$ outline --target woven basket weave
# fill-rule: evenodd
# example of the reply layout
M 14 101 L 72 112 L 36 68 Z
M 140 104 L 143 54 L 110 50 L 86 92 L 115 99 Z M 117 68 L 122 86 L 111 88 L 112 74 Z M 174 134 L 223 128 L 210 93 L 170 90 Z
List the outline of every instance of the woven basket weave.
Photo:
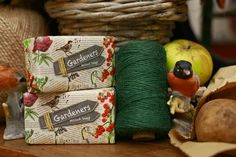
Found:
M 145 0 L 141 1 L 133 0 L 67 0 L 50 0 L 46 2 L 45 7 L 46 10 L 51 17 L 57 19 L 59 23 L 59 30 L 61 34 L 76 35 L 112 35 L 116 37 L 116 41 L 121 42 L 127 41 L 133 39 L 143 39 L 156 40 L 162 43 L 167 43 L 172 35 L 172 30 L 174 26 L 175 21 L 185 21 L 187 17 L 187 9 L 186 0 Z
M 24 56 L 22 40 L 27 38 L 38 35 L 44 35 L 48 33 L 48 30 L 46 26 L 47 26 L 43 17 L 38 14 L 38 13 L 28 9 L 14 7 L 12 6 L 0 5 L 0 11 L 1 9 L 0 18 L 0 40 L 1 38 L 0 47 L 0 52 L 1 56 L 0 61 L 7 63 L 12 67 L 17 70 L 23 74 L 25 74 L 24 61 Z M 6 101 L 6 93 L 5 93 L 1 91 L 0 94 L 0 122 L 3 118 L 3 115 L 1 107 L 1 104 Z

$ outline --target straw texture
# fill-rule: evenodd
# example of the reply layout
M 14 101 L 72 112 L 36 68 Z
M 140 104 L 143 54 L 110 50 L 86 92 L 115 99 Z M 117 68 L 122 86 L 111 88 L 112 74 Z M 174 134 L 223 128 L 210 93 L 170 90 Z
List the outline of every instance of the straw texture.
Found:
M 24 64 L 24 54 L 22 40 L 26 38 L 33 37 L 39 35 L 44 35 L 48 33 L 48 31 L 47 26 L 43 17 L 36 12 L 33 11 L 28 9 L 23 8 L 19 8 L 11 6 L 4 5 L 0 5 L 1 14 L 0 15 L 0 40 L 1 38 L 0 47 L 0 52 L 1 56 L 0 61 L 8 64 L 12 67 L 17 70 L 21 73 L 25 75 Z M 0 94 L 0 104 L 1 104 L 6 101 L 6 93 L 1 91 Z M 3 115 L 1 107 L 0 108 L 0 119 L 2 119 Z

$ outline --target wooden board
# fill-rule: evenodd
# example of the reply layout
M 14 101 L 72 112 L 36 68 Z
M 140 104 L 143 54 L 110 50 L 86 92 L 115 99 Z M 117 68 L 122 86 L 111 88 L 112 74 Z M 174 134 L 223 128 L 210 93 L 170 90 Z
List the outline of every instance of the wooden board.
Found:
M 110 156 L 123 157 L 146 157 L 144 156 L 151 157 L 185 157 L 185 155 L 179 150 L 171 145 L 170 145 L 168 141 L 142 142 L 124 141 L 119 141 L 115 144 L 111 145 L 29 145 L 25 144 L 24 140 L 3 141 L 2 136 L 4 127 L 0 125 L 0 157 L 56 157 L 60 156 L 69 157 L 76 157 L 74 156 L 83 157 L 106 157 Z
M 163 141 L 147 142 L 120 141 L 115 144 L 111 145 L 27 145 L 23 139 L 19 140 L 8 141 L 4 141 L 2 138 L 4 127 L 0 125 L 0 157 L 76 157 L 113 157 L 111 156 L 120 157 L 187 157 L 180 150 L 174 147 L 170 144 L 168 140 Z M 230 152 L 226 154 L 217 155 L 216 157 L 231 157 L 236 156 L 236 152 Z

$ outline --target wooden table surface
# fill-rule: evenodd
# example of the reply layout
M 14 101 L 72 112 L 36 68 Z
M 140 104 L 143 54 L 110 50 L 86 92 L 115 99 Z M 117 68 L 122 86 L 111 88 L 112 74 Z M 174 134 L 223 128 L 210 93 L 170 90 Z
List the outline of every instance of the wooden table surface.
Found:
M 3 130 L 3 126 L 0 126 L 0 157 L 109 157 L 113 156 L 118 157 L 175 157 L 185 157 L 185 155 L 179 150 L 171 145 L 168 140 L 164 141 L 148 142 L 143 142 L 121 141 L 117 141 L 117 143 L 112 145 L 27 145 L 23 139 L 19 140 L 7 141 L 2 140 Z

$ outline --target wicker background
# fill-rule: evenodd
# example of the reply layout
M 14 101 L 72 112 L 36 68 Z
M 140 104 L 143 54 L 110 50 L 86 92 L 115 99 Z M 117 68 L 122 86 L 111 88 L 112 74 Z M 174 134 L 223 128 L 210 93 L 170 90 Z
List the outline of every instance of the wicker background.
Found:
M 9 65 L 18 70 L 23 74 L 25 74 L 24 65 L 24 56 L 22 40 L 29 37 L 33 37 L 37 35 L 44 35 L 48 34 L 47 24 L 45 22 L 44 18 L 36 12 L 31 10 L 20 7 L 20 8 L 14 6 L 0 5 L 0 11 L 1 9 L 0 18 L 0 40 L 1 38 L 0 47 L 0 52 L 1 56 L 0 61 L 5 63 L 9 63 Z M 0 91 L 0 103 L 1 104 L 6 101 L 6 93 Z M 0 120 L 1 122 L 4 118 L 3 117 L 2 106 L 0 105 Z
M 56 18 L 59 24 L 59 30 L 61 34 L 70 35 L 111 35 L 115 37 L 117 43 L 122 43 L 134 39 L 140 39 L 155 40 L 165 44 L 172 36 L 172 31 L 175 26 L 175 21 L 185 21 L 187 18 L 187 9 L 186 0 L 145 0 L 141 1 L 131 0 L 72 0 L 74 1 L 66 0 L 50 0 L 45 3 L 45 8 L 51 18 Z

